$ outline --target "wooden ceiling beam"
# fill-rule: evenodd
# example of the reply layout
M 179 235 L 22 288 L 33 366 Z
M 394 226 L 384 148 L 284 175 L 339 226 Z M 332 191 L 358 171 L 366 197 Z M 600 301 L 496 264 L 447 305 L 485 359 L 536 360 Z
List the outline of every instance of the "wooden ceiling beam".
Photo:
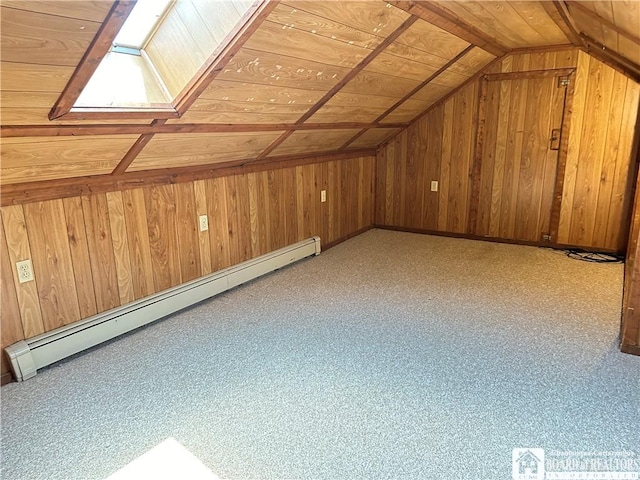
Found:
M 639 83 L 640 83 L 640 66 L 623 56 L 614 51 L 583 33 L 582 32 L 581 36 L 585 43 L 584 50 L 592 56 Z
M 562 44 L 542 46 L 528 47 L 517 48 L 510 51 L 509 54 L 512 55 L 526 54 L 545 53 L 559 52 L 561 51 L 574 50 L 578 47 L 571 43 Z
M 288 138 L 293 134 L 294 130 L 290 130 L 284 132 L 278 137 L 259 154 L 257 158 L 260 159 L 266 158 L 269 155 Z
M 502 56 L 509 51 L 509 48 L 501 44 L 494 38 L 479 30 L 472 25 L 465 22 L 452 12 L 438 5 L 434 2 L 403 0 L 389 0 L 386 2 L 392 5 L 420 18 L 448 32 L 469 43 L 479 47 L 488 52 L 498 57 Z
M 488 81 L 495 81 L 521 79 L 534 78 L 557 77 L 562 77 L 571 75 L 576 71 L 576 67 L 569 67 L 565 68 L 534 70 L 510 72 L 488 73 L 481 76 Z
M 381 121 L 389 115 L 403 103 L 409 99 L 423 88 L 429 83 L 449 68 L 468 53 L 475 48 L 475 45 L 469 45 L 453 58 L 404 96 L 374 120 L 374 125 L 380 125 Z M 348 147 L 352 143 L 365 133 L 369 129 L 363 129 L 355 135 L 340 148 L 342 150 Z M 386 127 L 388 124 L 386 125 L 381 125 Z
M 578 47 L 583 47 L 584 43 L 580 35 L 580 30 L 573 19 L 565 3 L 561 0 L 554 0 L 550 2 L 546 1 L 540 2 L 548 15 L 560 29 L 572 44 Z
M 470 84 L 474 82 L 484 75 L 484 72 L 490 69 L 495 64 L 503 59 L 503 57 L 498 57 L 483 67 L 481 70 L 445 95 L 412 120 L 407 127 L 408 128 L 412 126 L 418 122 L 430 112 L 443 104 L 455 95 L 461 90 Z M 378 146 L 379 148 L 387 144 L 396 138 L 401 132 L 392 136 Z
M 366 128 L 361 130 L 346 142 L 339 148 L 340 151 L 344 150 L 350 145 L 363 135 L 370 129 Z
M 592 18 L 601 24 L 639 45 L 640 50 L 640 36 L 634 35 L 627 31 L 621 28 L 612 22 L 605 18 L 601 16 L 577 2 L 572 0 L 566 0 L 565 2 L 570 8 L 574 8 L 578 10 L 587 16 Z
M 135 159 L 142 151 L 145 147 L 151 140 L 155 134 L 144 134 L 137 139 L 132 146 L 127 152 L 123 158 L 114 169 L 111 174 L 116 175 L 124 173 Z
M 384 125 L 379 125 L 372 123 L 344 122 L 338 123 L 313 123 L 297 124 L 289 123 L 267 124 L 163 124 L 161 120 L 150 125 L 136 124 L 119 124 L 55 125 L 18 125 L 0 126 L 0 134 L 1 138 L 32 137 L 87 136 L 134 134 L 145 135 L 154 134 L 191 133 L 242 133 L 263 132 L 287 130 L 315 130 L 338 129 L 389 128 L 405 128 L 409 123 L 396 123 Z
M 153 185 L 182 183 L 196 180 L 285 168 L 314 163 L 319 163 L 363 156 L 376 156 L 376 149 L 358 149 L 345 152 L 334 151 L 321 153 L 316 152 L 305 155 L 298 154 L 275 156 L 264 159 L 250 159 L 214 164 L 186 167 L 168 168 L 125 173 L 117 175 L 108 174 L 3 185 L 0 200 L 0 206 L 6 206 L 121 190 L 145 187 Z
M 49 119 L 53 120 L 69 113 L 85 86 L 96 70 L 103 58 L 110 50 L 113 40 L 124 23 L 135 4 L 136 0 L 116 0 L 96 34 L 89 47 L 83 56 L 60 96 L 49 113 Z
M 403 103 L 409 99 L 415 94 L 461 59 L 472 50 L 476 47 L 473 45 L 469 45 L 430 76 L 409 92 L 402 98 L 373 121 L 377 124 L 390 114 Z
M 388 36 L 341 80 L 332 88 L 312 107 L 301 117 L 300 117 L 296 123 L 298 125 L 303 123 L 311 117 L 321 108 L 340 90 L 350 81 L 354 78 L 370 63 L 402 34 L 418 20 L 418 17 L 412 15 L 408 18 L 393 32 Z

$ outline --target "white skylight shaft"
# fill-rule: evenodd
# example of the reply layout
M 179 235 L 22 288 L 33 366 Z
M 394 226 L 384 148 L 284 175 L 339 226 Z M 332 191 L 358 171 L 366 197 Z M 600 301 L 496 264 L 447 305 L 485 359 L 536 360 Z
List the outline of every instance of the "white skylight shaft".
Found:
M 137 53 L 144 48 L 145 44 L 171 4 L 173 0 L 138 0 L 136 4 L 125 22 L 113 42 L 114 47 L 119 47 L 120 53 Z M 125 49 L 132 49 L 135 51 L 127 52 Z

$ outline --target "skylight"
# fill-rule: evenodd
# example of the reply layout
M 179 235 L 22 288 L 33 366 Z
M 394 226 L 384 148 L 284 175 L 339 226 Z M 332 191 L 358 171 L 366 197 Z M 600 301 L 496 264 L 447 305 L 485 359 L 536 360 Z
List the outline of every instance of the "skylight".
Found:
M 114 40 L 112 50 L 119 53 L 135 54 L 140 55 L 140 52 L 143 48 L 171 4 L 173 0 L 138 0 L 136 4 Z
M 254 21 L 253 17 L 244 17 L 251 10 L 255 16 L 264 3 L 247 0 L 228 0 L 221 4 L 224 8 L 219 7 L 216 0 L 139 0 L 134 4 L 120 5 L 120 10 L 107 18 L 105 25 L 116 24 L 119 28 L 116 35 L 106 27 L 100 35 L 109 35 L 107 41 L 100 42 L 100 37 L 96 37 L 93 50 L 88 50 L 92 55 L 84 59 L 49 114 L 51 120 L 68 115 L 83 119 L 117 115 L 134 114 L 144 118 L 170 118 L 182 115 L 178 105 L 184 106 L 195 90 L 195 85 L 205 81 L 210 67 L 230 41 L 234 39 L 234 29 L 244 22 Z M 225 21 L 220 21 L 222 9 Z

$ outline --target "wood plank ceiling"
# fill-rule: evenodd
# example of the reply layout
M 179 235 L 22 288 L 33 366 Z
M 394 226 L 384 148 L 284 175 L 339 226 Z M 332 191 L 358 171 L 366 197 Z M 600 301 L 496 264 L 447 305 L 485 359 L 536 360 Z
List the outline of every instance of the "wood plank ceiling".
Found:
M 244 42 L 232 37 L 230 61 L 209 73 L 201 93 L 179 118 L 162 119 L 109 116 L 99 120 L 64 119 L 49 120 L 48 115 L 82 59 L 112 7 L 111 2 L 86 0 L 66 1 L 1 0 L 1 99 L 2 159 L 0 183 L 3 187 L 2 205 L 24 201 L 27 188 L 53 186 L 64 180 L 100 176 L 124 180 L 153 172 L 229 166 L 242 162 L 278 160 L 285 157 L 375 148 L 472 79 L 497 58 L 515 49 L 570 44 L 571 23 L 557 20 L 567 5 L 510 1 L 423 2 L 367 0 L 339 2 L 333 1 L 286 0 L 268 3 L 268 15 L 248 27 L 251 34 Z M 614 49 L 632 62 L 640 63 L 632 44 L 637 31 L 615 2 L 569 2 L 569 9 L 589 37 Z M 593 21 L 595 14 L 603 18 L 599 31 Z M 198 6 L 203 0 L 176 0 Z

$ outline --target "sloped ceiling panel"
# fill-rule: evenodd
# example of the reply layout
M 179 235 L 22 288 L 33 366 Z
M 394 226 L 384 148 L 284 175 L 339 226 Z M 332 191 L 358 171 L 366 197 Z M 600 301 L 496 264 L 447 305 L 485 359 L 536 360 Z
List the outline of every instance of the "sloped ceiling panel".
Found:
M 437 3 L 441 7 L 450 12 L 464 22 L 473 26 L 496 40 L 501 44 L 511 49 L 564 44 L 569 43 L 567 38 L 546 12 L 541 2 L 527 1 L 445 1 Z
M 436 72 L 452 58 L 470 45 L 466 42 L 424 21 L 419 20 L 393 42 L 369 64 L 335 96 L 308 120 L 309 122 L 332 123 L 347 121 L 373 122 L 379 120 L 389 109 Z
M 284 0 L 278 4 L 217 74 L 182 117 L 167 120 L 160 131 L 140 137 L 136 129 L 146 123 L 147 132 L 152 119 L 112 118 L 98 121 L 66 120 L 48 121 L 47 114 L 63 90 L 113 4 L 107 1 L 73 1 L 2 0 L 2 73 L 0 88 L 3 127 L 25 125 L 42 126 L 99 124 L 103 126 L 125 124 L 122 130 L 99 136 L 6 139 L 10 155 L 2 161 L 7 183 L 108 173 L 118 164 L 118 171 L 138 171 L 213 164 L 229 161 L 360 148 L 376 147 L 479 72 L 496 58 L 495 45 L 503 45 L 506 49 L 569 43 L 540 1 L 491 2 L 477 1 L 424 3 L 454 19 L 457 27 L 437 26 L 404 10 L 421 2 L 377 1 Z M 627 34 L 614 36 L 602 25 L 591 34 L 632 54 L 634 45 L 626 46 L 634 34 L 635 2 L 622 2 L 627 10 L 611 2 L 582 2 Z M 473 46 L 478 42 L 461 33 L 465 24 L 496 40 L 491 48 Z M 246 124 L 246 130 L 233 133 L 192 133 L 195 127 Z M 137 158 L 129 151 L 135 144 L 140 146 Z M 188 133 L 171 133 L 172 128 L 184 127 Z M 37 145 L 52 144 L 50 153 Z
M 376 129 L 370 129 L 363 131 L 361 135 L 351 142 L 347 147 L 348 149 L 369 148 L 376 147 L 401 131 L 401 129 L 389 128 L 380 128 Z
M 326 129 L 328 130 L 304 131 L 297 131 L 292 134 L 279 146 L 271 153 L 275 156 L 281 155 L 302 154 L 310 152 L 308 151 L 326 152 L 338 150 L 343 145 L 359 131 L 354 129 L 342 129 L 338 130 Z
M 24 182 L 26 180 L 33 181 L 77 177 L 110 173 L 123 157 L 138 137 L 138 135 L 113 135 L 111 136 L 58 137 L 38 137 L 4 138 L 1 147 L 2 161 L 0 171 L 0 177 L 2 185 Z
M 496 57 L 477 47 L 472 49 L 456 62 L 437 76 L 382 120 L 382 123 L 411 121 L 446 95 L 454 90 L 489 64 Z
M 111 6 L 109 2 L 92 2 L 82 1 L 74 2 L 74 9 L 64 9 L 70 2 L 42 1 L 3 1 L 0 16 L 0 30 L 2 37 L 0 56 L 1 61 L 0 90 L 2 97 L 2 124 L 13 124 L 49 123 L 47 114 L 71 77 L 76 66 L 89 46 Z
M 264 23 L 188 112 L 180 119 L 169 123 L 211 122 L 232 123 L 294 123 L 339 82 L 409 16 L 403 11 L 388 7 L 382 2 L 333 2 L 329 5 L 325 2 L 293 1 L 279 4 Z M 348 121 L 366 121 L 359 118 Z
M 163 168 L 170 168 L 227 162 L 236 160 L 256 158 L 272 142 L 281 135 L 283 131 L 273 132 L 239 133 L 191 134 L 157 134 L 129 167 L 129 171 L 136 171 Z

